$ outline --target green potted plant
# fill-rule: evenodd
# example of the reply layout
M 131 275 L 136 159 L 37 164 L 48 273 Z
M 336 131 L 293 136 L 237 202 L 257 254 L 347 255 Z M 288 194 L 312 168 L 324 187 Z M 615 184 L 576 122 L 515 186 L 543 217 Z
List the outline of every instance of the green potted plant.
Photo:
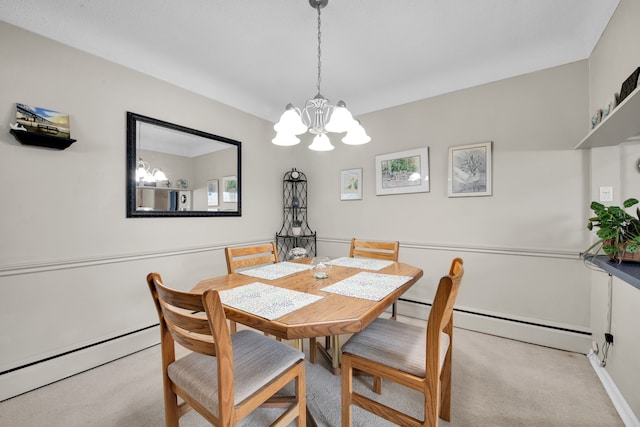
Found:
M 292 221 L 292 233 L 297 236 L 301 234 L 302 221 L 296 219 Z
M 585 254 L 596 256 L 601 250 L 611 258 L 619 262 L 624 261 L 633 261 L 640 262 L 640 253 L 639 249 L 640 241 L 640 209 L 636 208 L 636 214 L 635 218 L 624 210 L 640 203 L 636 198 L 629 198 L 623 202 L 623 207 L 615 206 L 606 206 L 600 203 L 593 201 L 590 206 L 591 210 L 595 213 L 595 217 L 589 218 L 587 227 L 590 231 L 595 228 L 600 228 L 596 233 L 599 239 L 585 251 Z

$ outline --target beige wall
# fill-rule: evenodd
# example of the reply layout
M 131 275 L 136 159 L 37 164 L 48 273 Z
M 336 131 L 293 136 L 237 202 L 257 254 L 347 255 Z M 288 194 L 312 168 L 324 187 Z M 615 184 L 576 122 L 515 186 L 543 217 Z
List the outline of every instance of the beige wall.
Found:
M 589 336 L 560 333 L 549 326 L 584 332 L 589 332 L 589 301 L 588 272 L 579 260 L 578 253 L 588 246 L 584 221 L 588 196 L 584 178 L 588 170 L 588 153 L 571 149 L 586 134 L 588 70 L 586 60 L 572 64 L 464 90 L 376 112 L 359 118 L 373 140 L 365 146 L 348 147 L 335 140 L 336 150 L 326 153 L 311 153 L 304 143 L 290 149 L 296 157 L 296 164 L 309 178 L 309 216 L 312 228 L 320 231 L 319 251 L 329 255 L 347 254 L 350 237 L 401 241 L 400 259 L 422 267 L 425 277 L 406 294 L 407 298 L 420 302 L 430 302 L 438 277 L 445 273 L 452 258 L 461 255 L 467 266 L 465 280 L 458 299 L 459 306 L 479 315 L 458 317 L 459 325 L 515 338 L 585 352 L 589 346 Z M 493 195 L 488 197 L 448 198 L 447 193 L 448 147 L 493 140 Z M 429 147 L 431 191 L 427 193 L 375 196 L 375 155 L 419 147 Z M 339 201 L 340 169 L 361 168 L 363 172 L 363 199 L 359 201 Z M 426 308 L 416 305 L 402 308 L 405 313 L 426 317 Z M 544 326 L 517 324 L 515 320 Z M 495 317 L 510 319 L 506 323 Z
M 336 150 L 324 154 L 308 151 L 309 140 L 295 147 L 275 147 L 269 142 L 273 135 L 271 124 L 220 104 L 0 22 L 0 46 L 3 53 L 0 82 L 0 176 L 11 191 L 0 227 L 4 241 L 0 251 L 0 347 L 0 372 L 149 326 L 156 320 L 143 279 L 148 271 L 159 270 L 170 285 L 187 289 L 201 278 L 225 272 L 223 249 L 227 244 L 270 240 L 281 225 L 281 177 L 293 165 L 309 177 L 309 216 L 311 228 L 318 231 L 320 254 L 345 255 L 350 237 L 401 240 L 401 260 L 423 267 L 426 275 L 407 297 L 418 302 L 429 302 L 436 282 L 454 255 L 465 258 L 467 272 L 458 305 L 476 314 L 458 315 L 458 325 L 524 340 L 587 352 L 584 335 L 559 332 L 546 326 L 589 332 L 592 320 L 589 274 L 577 257 L 590 238 L 584 227 L 593 185 L 588 183 L 590 152 L 571 149 L 586 135 L 590 116 L 589 87 L 593 86 L 593 61 L 582 61 L 364 115 L 360 119 L 373 139 L 369 145 L 349 148 L 336 141 Z M 126 110 L 243 141 L 243 213 L 241 218 L 125 219 L 125 114 Z M 493 140 L 493 197 L 448 199 L 446 192 L 448 146 Z M 9 133 L 7 123 L 13 121 L 15 101 L 71 113 L 72 136 L 79 141 L 63 152 L 20 146 Z M 431 192 L 389 196 L 375 196 L 374 155 L 429 146 Z M 0 379 L 7 389 L 41 385 L 73 371 L 40 363 L 28 380 L 18 372 Z M 82 361 L 58 358 L 55 363 L 80 370 L 157 341 L 156 330 L 143 340 L 139 339 Z M 339 201 L 340 169 L 363 167 L 364 196 L 362 201 Z M 420 317 L 426 310 L 418 304 L 403 304 L 400 311 Z M 116 311 L 106 303 L 115 295 L 125 295 L 124 305 Z M 534 323 L 528 326 L 512 320 Z
M 640 310 L 640 291 L 617 279 L 610 281 L 606 273 L 594 271 L 592 278 L 591 322 L 594 339 L 602 349 L 604 342 L 604 333 L 610 331 L 614 336 L 614 344 L 609 351 L 605 369 L 635 416 L 640 418 L 640 371 L 637 366 L 640 355 L 640 343 L 637 338 L 640 325 L 638 314 Z M 636 42 L 640 37 L 640 27 L 637 23 L 640 15 L 640 2 L 633 0 L 622 0 L 589 60 L 590 78 L 589 90 L 591 95 L 590 114 L 599 108 L 603 108 L 620 88 L 623 81 L 640 65 L 640 52 Z M 639 198 L 640 178 L 637 167 L 640 156 L 640 144 L 636 141 L 615 145 L 623 141 L 611 141 L 612 147 L 590 149 L 591 168 L 588 181 L 592 200 L 598 200 L 599 188 L 603 186 L 613 186 L 614 204 L 620 204 L 629 197 Z M 611 302 L 609 298 L 609 286 L 611 286 Z
M 223 248 L 229 244 L 270 240 L 281 225 L 281 177 L 291 164 L 267 139 L 271 124 L 198 95 L 0 22 L 0 179 L 5 188 L 0 235 L 3 239 L 0 248 L 0 372 L 141 329 L 158 322 L 143 278 L 149 271 L 159 271 L 170 285 L 187 289 L 204 277 L 226 273 Z M 241 218 L 125 218 L 126 111 L 133 112 L 242 141 L 243 191 L 243 212 Z M 38 386 L 158 341 L 157 331 L 152 330 L 146 339 L 130 340 L 123 348 L 109 349 L 101 347 L 82 361 L 72 355 L 0 376 L 0 400 L 29 386 Z M 15 102 L 53 109 L 70 114 L 72 137 L 78 141 L 63 151 L 20 145 L 9 132 L 8 122 L 15 122 Z

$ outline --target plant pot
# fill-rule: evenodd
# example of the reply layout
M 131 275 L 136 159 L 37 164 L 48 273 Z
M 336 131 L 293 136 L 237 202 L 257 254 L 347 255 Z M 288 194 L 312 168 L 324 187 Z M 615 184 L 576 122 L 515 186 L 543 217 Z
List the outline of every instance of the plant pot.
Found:
M 623 262 L 633 262 L 640 263 L 640 252 L 633 252 L 633 253 L 621 251 L 620 253 L 612 254 L 608 255 L 611 259 L 618 262 L 622 261 Z M 613 244 L 613 240 L 607 240 L 603 242 L 605 245 L 609 245 Z
M 301 233 L 302 228 L 300 227 L 292 227 L 292 234 L 296 236 L 299 236 Z

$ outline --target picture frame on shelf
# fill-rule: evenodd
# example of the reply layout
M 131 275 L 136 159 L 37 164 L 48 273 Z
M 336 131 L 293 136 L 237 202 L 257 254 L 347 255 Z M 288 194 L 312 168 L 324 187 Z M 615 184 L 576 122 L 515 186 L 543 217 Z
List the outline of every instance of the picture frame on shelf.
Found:
M 219 205 L 219 192 L 218 187 L 219 182 L 216 178 L 208 181 L 207 190 L 207 198 L 209 207 L 215 207 Z
M 237 176 L 226 176 L 222 178 L 222 185 L 223 203 L 236 203 L 238 199 L 238 195 Z
M 340 200 L 362 200 L 362 168 L 351 169 L 341 170 L 340 181 Z
M 448 197 L 467 197 L 488 196 L 492 196 L 492 141 L 449 147 L 448 164 Z
M 377 155 L 375 158 L 375 163 L 376 195 L 388 195 L 408 193 L 430 192 L 429 169 L 429 152 L 428 147 L 414 149 L 387 154 Z

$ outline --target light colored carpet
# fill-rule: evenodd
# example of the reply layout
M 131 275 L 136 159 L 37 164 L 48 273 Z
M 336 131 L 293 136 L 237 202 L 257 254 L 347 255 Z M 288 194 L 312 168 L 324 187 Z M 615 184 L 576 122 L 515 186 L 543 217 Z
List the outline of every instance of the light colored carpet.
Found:
M 543 427 L 611 427 L 624 426 L 585 355 L 556 350 L 456 328 L 454 338 L 452 409 L 451 423 L 440 420 L 440 426 Z M 57 427 L 88 426 L 103 427 L 112 426 L 159 427 L 164 425 L 159 345 L 89 371 L 0 403 L 0 426 L 29 427 L 42 426 Z M 340 425 L 340 378 L 332 375 L 323 361 L 315 365 L 306 362 L 308 404 L 319 426 L 336 427 Z M 383 398 L 393 406 L 411 411 L 415 415 L 422 415 L 420 397 L 417 393 L 384 381 Z M 266 425 L 277 416 L 278 409 L 260 409 L 240 424 L 244 426 Z M 387 426 L 392 424 L 354 407 L 354 426 Z M 193 411 L 181 419 L 181 427 L 197 427 L 209 425 Z M 354 386 L 366 391 L 370 378 L 357 376 Z

